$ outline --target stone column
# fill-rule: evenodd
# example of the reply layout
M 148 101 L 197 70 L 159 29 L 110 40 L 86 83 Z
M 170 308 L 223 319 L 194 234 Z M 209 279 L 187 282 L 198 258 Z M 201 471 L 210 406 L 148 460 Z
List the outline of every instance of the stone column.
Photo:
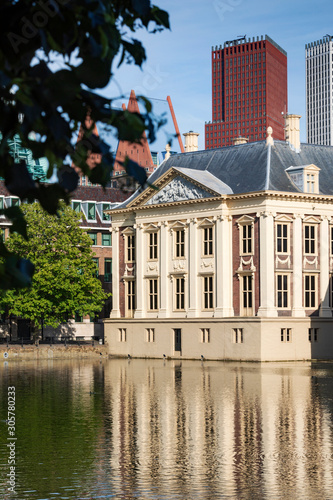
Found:
M 164 220 L 160 225 L 160 243 L 159 262 L 160 278 L 159 282 L 160 292 L 160 307 L 158 317 L 170 317 L 169 304 L 169 287 L 170 281 L 168 278 L 169 249 L 168 230 L 168 223 Z
M 274 223 L 273 214 L 268 212 L 262 212 L 260 215 L 260 290 L 260 306 L 258 312 L 258 316 L 263 317 L 277 317 L 277 310 L 275 306 L 275 285 L 274 262 Z
M 323 216 L 321 219 L 320 228 L 320 287 L 319 302 L 320 306 L 319 315 L 322 317 L 332 317 L 332 313 L 330 308 L 329 299 L 329 233 L 329 225 L 327 216 Z
M 112 309 L 110 315 L 111 318 L 120 318 L 119 291 L 119 282 L 120 278 L 119 271 L 119 263 L 120 259 L 119 250 L 119 239 L 120 235 L 118 226 L 111 229 L 112 235 L 112 259 L 114 264 L 116 264 L 112 266 Z
M 197 317 L 199 312 L 198 303 L 198 294 L 200 289 L 198 281 L 198 251 L 201 252 L 201 243 L 198 238 L 198 229 L 197 220 L 198 219 L 194 218 L 189 221 L 189 244 L 187 256 L 188 261 L 189 281 L 188 286 L 189 293 L 188 306 L 188 317 Z
M 146 281 L 143 276 L 144 275 L 143 268 L 146 261 L 144 253 L 144 239 L 145 233 L 143 232 L 143 228 L 142 224 L 138 224 L 133 227 L 136 229 L 136 264 L 135 268 L 136 290 L 136 309 L 134 315 L 135 318 L 142 318 L 145 316 L 146 308 L 146 297 L 147 293 L 146 286 Z
M 292 315 L 296 317 L 305 317 L 305 311 L 303 305 L 303 278 L 302 274 L 303 256 L 303 247 L 302 224 L 302 215 L 296 214 L 293 223 L 293 288 Z

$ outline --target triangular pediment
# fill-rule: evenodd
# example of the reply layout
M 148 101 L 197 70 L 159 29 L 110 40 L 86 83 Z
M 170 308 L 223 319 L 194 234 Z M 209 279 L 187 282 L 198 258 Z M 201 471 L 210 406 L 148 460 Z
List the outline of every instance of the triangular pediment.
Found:
M 154 194 L 144 205 L 156 205 L 164 203 L 171 203 L 181 201 L 197 199 L 204 198 L 209 198 L 213 195 L 211 193 L 199 186 L 194 184 L 188 180 L 180 176 L 178 176 L 173 179 L 164 187 Z
M 220 196 L 220 193 L 217 192 L 194 179 L 180 172 L 176 168 L 171 168 L 154 184 L 155 188 L 150 186 L 130 204 L 127 206 L 143 206 L 156 205 L 206 198 L 210 198 Z

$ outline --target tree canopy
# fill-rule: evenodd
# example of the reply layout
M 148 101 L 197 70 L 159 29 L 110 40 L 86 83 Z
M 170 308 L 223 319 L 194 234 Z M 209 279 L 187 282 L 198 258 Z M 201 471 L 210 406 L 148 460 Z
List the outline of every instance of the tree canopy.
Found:
M 162 123 L 151 114 L 151 103 L 143 96 L 136 96 L 144 104 L 146 112 L 139 114 L 116 108 L 113 104 L 114 99 L 101 96 L 100 89 L 106 88 L 116 69 L 114 64 L 133 63 L 141 67 L 146 58 L 144 46 L 132 35 L 138 30 L 145 29 L 152 33 L 169 27 L 168 14 L 146 0 L 2 0 L 0 6 L 0 131 L 2 135 L 0 146 L 0 174 L 5 180 L 6 187 L 11 193 L 31 202 L 37 200 L 50 213 L 56 213 L 60 199 L 68 201 L 78 182 L 78 174 L 69 166 L 73 161 L 91 181 L 105 186 L 110 178 L 114 162 L 110 146 L 93 132 L 95 123 L 100 123 L 106 132 L 114 135 L 120 140 L 139 142 L 145 129 L 149 140 L 154 140 L 156 128 Z M 27 169 L 25 162 L 15 163 L 9 152 L 8 141 L 12 141 L 14 137 L 18 137 L 23 147 L 31 150 L 34 158 L 48 158 L 48 178 L 57 168 L 59 181 L 52 184 L 41 183 L 32 178 Z M 141 168 L 132 162 L 123 166 L 130 169 L 129 174 L 143 184 L 147 180 Z M 19 232 L 24 226 L 19 209 L 13 212 L 4 210 L 5 215 L 11 219 Z M 91 153 L 100 154 L 103 161 L 90 171 L 86 161 Z M 83 130 L 76 148 L 73 139 L 80 124 Z M 9 256 L 4 246 L 0 244 L 0 254 L 9 262 Z M 21 282 L 29 281 L 29 277 L 22 270 Z M 13 265 L 7 265 L 5 272 L 14 274 Z M 91 127 L 84 126 L 87 115 L 91 118 Z M 19 267 L 21 263 L 17 259 L 15 266 Z
M 9 251 L 17 252 L 34 265 L 35 269 L 31 287 L 27 288 L 12 289 L 2 293 L 0 301 L 0 307 L 3 311 L 7 307 L 7 313 L 31 320 L 36 325 L 42 323 L 55 327 L 68 318 L 74 317 L 75 312 L 82 316 L 87 315 L 93 317 L 99 313 L 109 295 L 103 291 L 101 283 L 97 277 L 96 263 L 92 259 L 92 240 L 80 227 L 80 215 L 76 213 L 68 206 L 62 204 L 59 211 L 59 216 L 49 214 L 42 209 L 39 203 L 22 205 L 22 210 L 27 222 L 27 228 L 28 240 L 17 233 L 13 233 L 7 241 Z

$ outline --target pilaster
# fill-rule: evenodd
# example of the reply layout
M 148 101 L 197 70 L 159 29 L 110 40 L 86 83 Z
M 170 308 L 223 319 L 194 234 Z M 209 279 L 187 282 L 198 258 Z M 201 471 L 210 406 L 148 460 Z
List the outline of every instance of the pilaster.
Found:
M 197 317 L 199 312 L 198 301 L 198 294 L 200 289 L 198 281 L 198 273 L 197 269 L 198 263 L 198 246 L 201 250 L 200 242 L 198 236 L 198 226 L 196 217 L 189 220 L 189 231 L 188 246 L 189 244 L 187 255 L 188 260 L 189 278 L 188 288 L 189 292 L 189 305 L 187 317 Z
M 275 284 L 274 263 L 274 223 L 273 214 L 269 212 L 261 212 L 260 214 L 260 306 L 258 312 L 258 316 L 263 317 L 277 317 L 277 310 L 275 306 L 275 289 L 274 282 Z
M 147 293 L 146 286 L 146 281 L 143 276 L 144 274 L 143 266 L 146 261 L 144 254 L 144 239 L 143 224 L 138 224 L 133 227 L 136 229 L 136 291 L 136 309 L 134 315 L 135 318 L 142 318 L 145 316 L 146 302 Z
M 158 317 L 166 317 L 170 316 L 169 305 L 169 299 L 168 301 L 169 293 L 170 281 L 168 278 L 169 249 L 168 232 L 168 223 L 165 221 L 160 224 L 160 250 L 159 254 L 160 256 L 159 260 L 160 266 L 160 279 L 159 283 L 160 289 L 160 307 Z
M 305 311 L 303 305 L 303 277 L 302 272 L 303 250 L 302 223 L 302 216 L 298 214 L 294 217 L 293 228 L 293 300 L 292 315 L 296 317 L 305 317 Z
M 232 238 L 232 216 L 218 216 L 216 223 L 216 243 L 215 247 L 216 263 L 216 277 L 215 281 L 216 287 L 216 306 L 214 316 L 217 317 L 227 317 L 234 316 L 234 312 L 232 302 Z

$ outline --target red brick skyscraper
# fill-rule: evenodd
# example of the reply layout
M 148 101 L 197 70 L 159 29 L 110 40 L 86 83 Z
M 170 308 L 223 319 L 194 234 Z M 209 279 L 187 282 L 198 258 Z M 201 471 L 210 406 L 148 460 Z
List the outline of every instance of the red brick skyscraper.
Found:
M 274 139 L 284 140 L 284 116 L 287 112 L 287 53 L 269 37 L 265 35 L 252 40 L 245 37 L 225 42 L 223 47 L 212 47 L 212 122 L 205 123 L 205 149 L 209 149 L 231 145 L 234 138 L 241 136 L 247 138 L 251 142 L 264 139 L 266 135 L 266 130 L 269 125 L 273 128 Z

